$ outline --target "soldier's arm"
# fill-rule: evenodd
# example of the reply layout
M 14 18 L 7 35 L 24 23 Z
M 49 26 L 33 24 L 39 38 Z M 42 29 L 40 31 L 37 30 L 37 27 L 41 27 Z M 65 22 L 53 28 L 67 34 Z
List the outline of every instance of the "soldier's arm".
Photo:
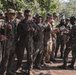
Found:
M 70 30 L 68 35 L 70 36 L 70 42 L 74 36 L 76 29 L 76 27 L 73 26 L 71 30 Z
M 18 39 L 21 35 L 22 31 L 21 28 L 21 24 L 19 23 L 17 27 L 17 34 L 16 39 Z

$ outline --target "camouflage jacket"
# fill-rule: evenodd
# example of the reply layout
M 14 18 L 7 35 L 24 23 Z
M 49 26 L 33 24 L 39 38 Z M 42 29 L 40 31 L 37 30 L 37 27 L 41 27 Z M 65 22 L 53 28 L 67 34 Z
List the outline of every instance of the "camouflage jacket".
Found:
M 34 37 L 32 36 L 35 35 L 36 32 L 36 27 L 35 22 L 34 24 L 31 20 L 27 22 L 24 21 L 26 20 L 22 20 L 18 25 L 17 30 L 17 39 L 20 39 L 27 38 L 29 34 L 30 37 Z M 30 30 L 31 31 L 25 31 L 29 28 L 31 28 L 32 26 L 35 30 L 34 32 Z
M 35 42 L 39 41 L 43 41 L 44 37 L 44 28 L 43 24 L 40 23 L 35 25 L 37 25 L 37 32 L 35 36 L 33 37 L 34 41 L 37 41 Z
M 70 34 L 70 44 L 73 44 L 71 45 L 76 46 L 76 25 L 73 25 L 71 30 L 70 31 L 69 36 Z

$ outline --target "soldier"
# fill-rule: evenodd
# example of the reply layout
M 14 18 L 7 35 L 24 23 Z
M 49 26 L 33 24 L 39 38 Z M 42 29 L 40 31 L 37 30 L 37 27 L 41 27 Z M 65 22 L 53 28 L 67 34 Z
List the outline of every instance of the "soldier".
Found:
M 22 11 L 18 11 L 16 19 L 16 20 L 18 26 L 18 24 L 22 19 L 23 21 L 23 12 Z
M 60 50 L 61 56 L 60 54 L 60 58 L 63 58 L 64 50 L 64 40 L 63 35 L 64 37 L 63 32 L 65 28 L 65 20 L 63 19 L 61 19 L 60 24 L 56 27 L 60 30 L 59 31 L 57 34 L 57 39 L 56 44 L 57 42 L 56 46 L 55 57 L 57 57 L 57 54 L 60 46 L 61 46 Z
M 72 25 L 70 23 L 70 19 L 68 18 L 64 21 L 66 21 L 65 26 L 65 30 L 63 34 L 64 34 L 63 38 L 64 36 L 64 49 L 67 49 L 66 48 L 67 46 L 65 45 L 69 43 L 68 42 L 70 37 L 68 34 L 70 31 L 72 27 Z M 64 51 L 65 51 L 65 50 L 64 50 Z
M 53 17 L 55 21 L 58 17 L 58 14 L 57 13 L 53 13 Z
M 8 19 L 7 23 L 5 23 L 4 28 L 4 34 L 6 35 L 7 39 L 4 44 L 4 54 L 3 58 L 1 62 L 0 69 L 0 75 L 4 75 L 4 72 L 7 71 L 7 73 L 5 74 L 10 75 L 15 75 L 14 71 L 13 73 L 11 66 L 12 67 L 13 60 L 15 52 L 15 43 L 16 29 L 16 25 L 14 21 L 15 15 L 15 11 L 12 9 L 8 9 L 7 15 Z
M 0 57 L 0 63 L 2 59 L 2 55 L 3 51 L 2 52 L 3 47 L 3 43 L 5 40 L 4 39 L 6 38 L 3 33 L 2 29 L 5 22 L 4 18 L 4 14 L 2 10 L 0 10 L 0 55 L 1 59 Z
M 70 23 L 72 24 L 72 28 L 69 34 L 70 35 L 70 39 L 69 40 L 66 48 L 64 54 L 63 65 L 59 66 L 58 67 L 62 69 L 67 69 L 67 61 L 69 52 L 72 50 L 72 58 L 71 65 L 68 66 L 68 68 L 74 69 L 74 67 L 76 56 L 76 41 L 75 43 L 76 39 L 76 34 L 75 36 L 76 31 L 76 27 L 75 23 L 76 19 L 73 15 L 70 19 Z
M 5 36 L 1 34 L 0 35 L 0 63 L 1 65 L 2 55 L 2 41 L 3 43 L 6 39 L 6 36 Z M 0 29 L 1 31 L 1 27 Z
M 0 58 L 1 56 L 2 58 L 2 44 L 1 39 L 2 41 L 2 35 L 1 30 L 4 23 L 3 14 L 4 14 L 2 10 L 0 10 Z M 0 63 L 1 61 L 1 57 L 0 59 Z
M 59 14 L 57 13 L 53 13 L 54 24 L 57 25 L 58 25 L 59 21 L 58 22 L 59 18 Z
M 47 14 L 47 18 L 45 24 L 44 37 L 44 48 L 45 54 L 44 52 L 45 56 L 45 62 L 48 63 L 50 62 L 50 57 L 52 50 L 52 34 L 51 36 L 52 30 L 52 25 L 50 24 L 51 18 L 51 14 Z
M 41 63 L 43 59 L 42 60 L 43 54 L 44 42 L 43 43 L 44 37 L 44 33 L 43 35 L 44 31 L 44 28 L 42 23 L 42 19 L 43 20 L 41 15 L 40 14 L 37 18 L 36 24 L 37 26 L 37 33 L 34 37 L 34 44 L 36 52 L 35 50 L 35 57 L 34 55 L 35 59 L 35 66 L 34 67 L 38 68 L 36 69 L 41 69 Z
M 33 53 L 34 49 L 33 42 L 33 36 L 35 33 L 35 24 L 31 21 L 30 17 L 31 15 L 30 10 L 25 10 L 24 13 L 25 19 L 22 20 L 18 25 L 17 30 L 17 34 L 18 42 L 16 50 L 17 58 L 18 59 L 17 62 L 17 71 L 21 66 L 21 65 L 24 53 L 24 49 L 26 48 L 27 52 L 27 63 L 28 73 L 30 73 L 31 68 L 32 70 L 33 64 Z
M 0 12 L 0 19 L 4 19 L 4 13 L 1 9 Z
M 50 22 L 52 26 L 52 53 L 50 57 L 50 59 L 52 62 L 56 62 L 55 57 L 54 59 L 56 47 L 56 34 L 55 30 L 56 30 L 54 22 L 54 19 L 52 18 L 51 22 Z

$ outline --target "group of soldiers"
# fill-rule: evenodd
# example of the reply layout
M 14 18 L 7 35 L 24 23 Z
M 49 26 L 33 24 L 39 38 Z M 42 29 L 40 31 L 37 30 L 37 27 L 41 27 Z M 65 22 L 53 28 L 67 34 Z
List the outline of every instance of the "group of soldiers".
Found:
M 17 15 L 17 17 L 14 9 L 8 9 L 6 13 L 6 16 L 4 16 L 4 14 L 2 10 L 0 10 L 0 44 L 1 48 L 0 53 L 1 51 L 0 55 L 2 55 L 2 59 L 0 58 L 1 59 L 0 68 L 0 75 L 4 75 L 5 71 L 6 73 L 6 75 L 16 75 L 16 71 L 21 67 L 25 49 L 27 52 L 27 70 L 28 70 L 27 74 L 30 75 L 30 70 L 34 68 L 41 69 L 41 66 L 45 64 L 46 63 L 50 63 L 50 61 L 55 62 L 56 62 L 55 58 L 57 57 L 57 54 L 60 47 L 60 58 L 63 58 L 63 65 L 57 67 L 61 68 L 66 69 L 67 67 L 67 60 L 69 52 L 72 51 L 72 58 L 71 65 L 68 66 L 70 68 L 74 69 L 75 60 L 76 56 L 76 49 L 75 51 L 76 46 L 75 42 L 76 40 L 76 36 L 75 31 L 76 33 L 76 28 L 75 21 L 76 23 L 76 19 L 73 15 L 69 20 L 69 18 L 65 19 L 61 19 L 59 25 L 55 26 L 57 17 L 56 13 L 52 14 L 48 13 L 45 22 L 43 18 L 40 14 L 36 14 L 31 20 L 31 11 L 29 10 L 25 10 L 24 12 L 24 16 L 22 11 L 18 11 Z M 17 58 L 17 62 L 15 71 L 11 68 L 15 65 L 13 63 L 15 60 L 15 58 Z

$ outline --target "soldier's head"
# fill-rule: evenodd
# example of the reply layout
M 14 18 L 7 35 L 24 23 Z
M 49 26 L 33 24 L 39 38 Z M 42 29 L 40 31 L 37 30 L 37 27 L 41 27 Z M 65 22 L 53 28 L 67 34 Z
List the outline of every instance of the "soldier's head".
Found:
M 68 18 L 65 19 L 66 24 L 69 24 L 70 23 L 70 19 Z
M 37 13 L 35 16 L 37 18 L 40 14 Z
M 13 9 L 8 9 L 7 14 L 8 19 L 11 20 L 15 18 L 15 10 Z
M 17 16 L 18 19 L 22 19 L 23 17 L 23 12 L 22 11 L 18 11 Z
M 29 20 L 31 15 L 31 11 L 29 10 L 25 10 L 24 13 L 25 19 L 28 20 Z
M 4 15 L 3 11 L 1 9 L 0 11 L 0 17 L 1 19 Z
M 53 18 L 53 15 L 49 13 L 48 12 L 46 21 L 51 22 Z
M 60 22 L 61 25 L 65 25 L 65 19 L 61 19 Z
M 35 24 L 36 22 L 36 17 L 32 17 L 32 20 Z
M 58 14 L 57 13 L 53 13 L 53 15 L 54 21 L 57 17 L 58 19 Z
M 40 15 L 38 15 L 37 18 L 37 23 L 42 23 L 43 19 L 44 18 Z
M 70 17 L 70 22 L 73 26 L 74 25 L 76 20 L 75 16 L 71 16 L 73 17 Z

